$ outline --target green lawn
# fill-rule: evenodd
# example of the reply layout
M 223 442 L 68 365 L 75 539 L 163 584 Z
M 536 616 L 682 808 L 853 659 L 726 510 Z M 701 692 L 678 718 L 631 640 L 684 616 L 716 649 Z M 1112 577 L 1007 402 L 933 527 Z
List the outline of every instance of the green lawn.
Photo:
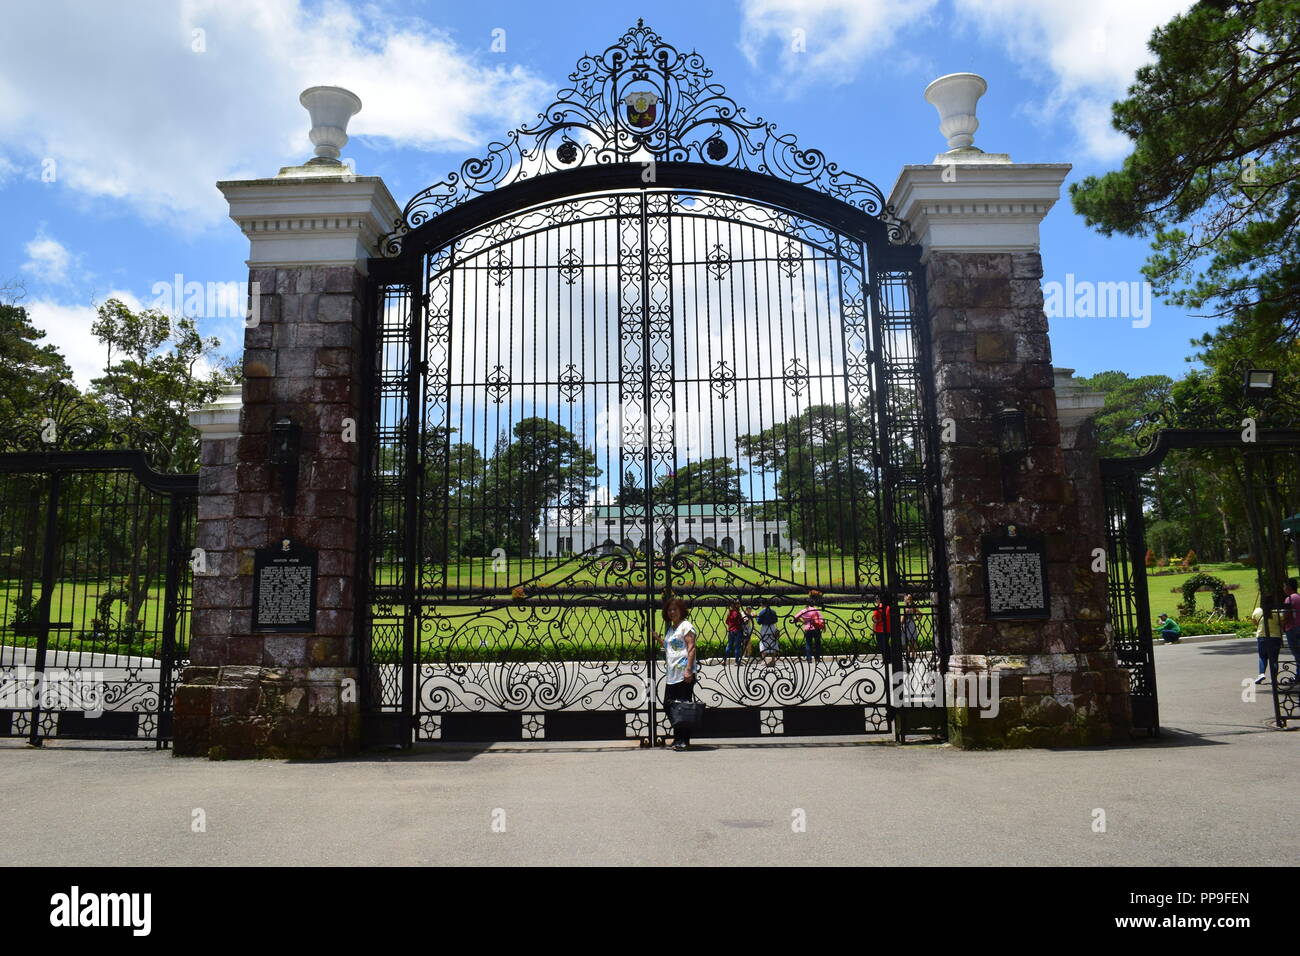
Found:
M 57 628 L 50 631 L 50 645 L 52 649 L 147 656 L 157 656 L 161 653 L 164 606 L 164 588 L 162 582 L 148 589 L 148 595 L 141 610 L 141 622 L 124 641 L 118 630 L 126 623 L 120 619 L 126 612 L 122 602 L 114 602 L 109 628 L 98 628 L 92 623 L 97 613 L 97 602 L 112 582 L 106 580 L 59 581 L 55 586 L 51 604 L 51 622 L 58 624 L 70 624 L 71 628 Z M 19 611 L 20 583 L 14 579 L 0 580 L 0 644 L 34 647 L 37 643 L 35 635 L 15 633 L 15 619 Z M 177 646 L 181 648 L 188 646 L 189 615 L 181 615 L 177 620 Z M 39 585 L 33 590 L 39 596 Z
M 1255 569 L 1235 565 L 1201 564 L 1198 572 L 1163 575 L 1148 575 L 1148 592 L 1152 616 L 1164 613 L 1174 616 L 1180 615 L 1177 605 L 1182 601 L 1181 586 L 1195 573 L 1204 573 L 1219 578 L 1230 586 L 1239 585 L 1231 591 L 1237 601 L 1239 614 L 1246 619 L 1256 605 L 1257 581 Z M 1207 612 L 1212 609 L 1212 596 L 1210 592 L 1198 592 L 1196 596 L 1198 611 Z
M 644 654 L 647 614 L 642 610 L 547 606 L 535 599 L 539 591 L 550 588 L 581 590 L 594 584 L 618 583 L 612 565 L 590 564 L 573 573 L 577 563 L 512 558 L 504 571 L 493 572 L 491 558 L 458 561 L 448 568 L 452 583 L 463 588 L 503 589 L 536 575 L 523 601 L 500 607 L 442 605 L 425 608 L 419 654 L 423 661 L 522 658 L 636 660 Z M 126 644 L 110 634 L 94 638 L 95 603 L 108 585 L 106 581 L 62 582 L 54 594 L 52 620 L 74 625 L 51 633 L 51 648 L 154 655 L 160 651 L 163 607 L 161 582 L 151 589 L 143 611 L 143 630 Z M 702 574 L 710 583 L 728 585 L 752 584 L 761 590 L 782 583 L 764 578 L 764 572 L 781 581 L 847 590 L 852 568 L 846 558 L 824 556 L 807 558 L 802 571 L 794 571 L 789 554 L 760 557 L 757 569 L 743 565 L 704 568 Z M 833 605 L 823 643 L 825 654 L 875 653 L 867 605 L 855 602 Z M 725 643 L 725 606 L 699 606 L 692 615 L 701 635 L 701 653 L 707 657 L 721 656 Z M 1205 564 L 1199 570 L 1239 586 L 1233 590 L 1243 620 L 1255 606 L 1256 582 L 1254 568 Z M 1147 577 L 1152 618 L 1162 612 L 1180 617 L 1181 586 L 1191 573 Z M 34 646 L 34 636 L 13 633 L 19 582 L 0 579 L 0 644 Z M 781 616 L 782 653 L 802 653 L 803 641 L 801 629 L 785 620 L 796 607 L 775 605 Z M 187 645 L 189 621 L 184 615 L 178 622 L 178 647 Z M 644 593 L 644 584 L 627 578 L 628 598 L 635 599 Z M 1210 610 L 1210 593 L 1197 594 L 1198 610 Z M 388 566 L 382 573 L 385 580 L 395 582 L 397 569 Z M 929 645 L 929 626 L 922 626 L 921 644 Z M 804 595 L 791 591 L 786 599 L 800 604 Z M 402 609 L 394 606 L 388 612 L 399 619 Z
M 492 558 L 457 559 L 447 565 L 447 585 L 452 588 L 471 590 L 506 589 L 527 581 L 536 588 L 603 583 L 617 583 L 620 579 L 617 557 L 576 557 L 572 558 L 508 558 L 496 563 Z M 766 577 L 801 586 L 829 589 L 856 587 L 856 579 L 852 556 L 843 555 L 812 555 L 802 558 L 797 569 L 790 554 L 736 555 L 732 561 L 724 561 L 710 553 L 708 576 L 711 580 L 727 577 L 739 584 L 763 584 Z M 400 567 L 390 564 L 379 567 L 378 579 L 381 584 L 398 584 Z M 913 554 L 907 560 L 907 571 L 922 573 L 925 569 L 923 557 Z M 880 572 L 871 558 L 863 572 L 877 578 Z M 441 566 L 426 565 L 425 576 L 441 573 Z

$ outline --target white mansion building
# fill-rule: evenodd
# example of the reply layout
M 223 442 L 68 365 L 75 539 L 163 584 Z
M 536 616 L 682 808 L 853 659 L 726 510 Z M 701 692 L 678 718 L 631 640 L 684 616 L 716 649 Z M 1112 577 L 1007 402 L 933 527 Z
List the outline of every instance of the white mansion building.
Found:
M 728 554 L 759 554 L 769 551 L 789 552 L 797 544 L 787 539 L 785 521 L 753 519 L 743 516 L 741 506 L 679 505 L 674 518 L 662 517 L 655 519 L 654 541 L 659 550 L 678 545 L 703 545 L 716 548 Z M 645 516 L 640 506 L 626 507 L 603 505 L 585 510 L 586 522 L 570 524 L 544 524 L 538 531 L 539 553 L 543 556 L 556 556 L 587 551 L 592 547 L 611 552 L 621 544 L 629 550 L 640 550 L 645 537 Z

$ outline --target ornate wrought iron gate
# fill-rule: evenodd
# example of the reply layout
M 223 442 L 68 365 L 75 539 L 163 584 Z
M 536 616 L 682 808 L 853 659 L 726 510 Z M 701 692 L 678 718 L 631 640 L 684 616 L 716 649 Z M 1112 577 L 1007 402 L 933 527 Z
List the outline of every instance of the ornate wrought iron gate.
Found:
M 1300 431 L 1289 429 L 1260 429 L 1249 445 L 1243 443 L 1241 431 L 1231 428 L 1163 428 L 1147 428 L 1138 438 L 1141 456 L 1100 460 L 1107 516 L 1107 566 L 1110 614 L 1117 659 L 1130 672 L 1130 693 L 1134 729 L 1146 730 L 1149 736 L 1159 736 L 1160 726 L 1153 644 L 1153 623 L 1149 601 L 1145 558 L 1147 550 L 1141 478 L 1160 464 L 1172 449 L 1227 449 L 1247 456 L 1282 453 L 1293 456 L 1300 448 Z M 1291 680 L 1295 665 L 1287 661 L 1279 678 L 1272 682 L 1275 720 L 1280 727 L 1300 714 L 1300 696 Z
M 187 655 L 192 550 L 198 478 L 194 475 L 161 475 L 151 470 L 139 451 L 51 451 L 0 454 L 0 731 L 0 736 L 23 737 L 36 745 L 46 738 L 154 740 L 160 748 L 171 736 L 172 693 Z
M 706 735 L 860 733 L 936 724 L 946 650 L 928 359 L 918 248 L 905 244 L 877 189 L 748 117 L 713 83 L 697 54 L 681 55 L 640 25 L 600 57 L 580 60 L 574 83 L 533 127 L 411 201 L 383 259 L 372 260 L 370 467 L 364 523 L 369 577 L 363 611 L 368 740 L 635 737 L 651 744 L 665 728 L 658 709 L 658 610 L 669 593 L 690 602 L 704 664 L 696 695 L 712 707 Z M 770 606 L 782 622 L 766 656 L 756 621 L 750 637 L 755 656 L 729 655 L 726 613 L 735 604 L 756 614 Z M 787 619 L 811 601 L 827 621 L 818 645 Z M 905 700 L 890 701 L 891 674 Z
M 1108 598 L 1114 645 L 1118 662 L 1129 672 L 1130 697 L 1134 729 L 1147 731 L 1151 737 L 1159 734 L 1158 700 L 1152 642 L 1152 623 L 1148 597 L 1145 563 L 1145 533 L 1138 471 L 1110 467 L 1103 461 L 1103 487 L 1107 517 L 1107 546 Z

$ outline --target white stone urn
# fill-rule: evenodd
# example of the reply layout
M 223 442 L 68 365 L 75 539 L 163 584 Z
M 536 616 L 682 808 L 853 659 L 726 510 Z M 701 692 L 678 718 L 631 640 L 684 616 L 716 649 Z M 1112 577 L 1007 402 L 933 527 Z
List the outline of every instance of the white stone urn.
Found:
M 312 123 L 309 135 L 317 154 L 308 164 L 341 166 L 340 152 L 349 140 L 346 130 L 350 118 L 361 110 L 363 104 L 356 95 L 343 88 L 331 86 L 316 86 L 304 90 L 300 96 L 300 103 L 308 110 Z
M 925 99 L 937 109 L 940 119 L 940 131 L 946 137 L 950 150 L 980 152 L 973 144 L 973 136 L 980 125 L 976 115 L 976 105 L 979 99 L 987 90 L 987 84 L 983 77 L 973 73 L 953 73 L 939 78 L 930 83 L 924 93 Z

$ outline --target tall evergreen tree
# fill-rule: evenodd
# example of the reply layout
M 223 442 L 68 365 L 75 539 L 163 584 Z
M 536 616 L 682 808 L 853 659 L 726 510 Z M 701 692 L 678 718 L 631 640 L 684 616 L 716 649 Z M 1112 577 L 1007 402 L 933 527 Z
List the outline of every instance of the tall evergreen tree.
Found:
M 21 306 L 21 288 L 10 283 L 0 290 L 0 430 L 7 430 L 44 416 L 41 398 L 54 383 L 71 379 L 71 370 L 63 356 L 54 345 L 42 342 L 46 333 L 32 325 L 26 309 Z
M 1133 139 L 1133 151 L 1120 170 L 1084 179 L 1070 189 L 1075 209 L 1101 232 L 1152 237 L 1152 253 L 1143 271 L 1166 301 L 1243 325 L 1276 328 L 1283 337 L 1294 338 L 1300 330 L 1300 0 L 1217 0 L 1200 3 L 1155 31 L 1148 45 L 1157 61 L 1140 69 L 1127 98 L 1113 105 L 1113 126 Z

